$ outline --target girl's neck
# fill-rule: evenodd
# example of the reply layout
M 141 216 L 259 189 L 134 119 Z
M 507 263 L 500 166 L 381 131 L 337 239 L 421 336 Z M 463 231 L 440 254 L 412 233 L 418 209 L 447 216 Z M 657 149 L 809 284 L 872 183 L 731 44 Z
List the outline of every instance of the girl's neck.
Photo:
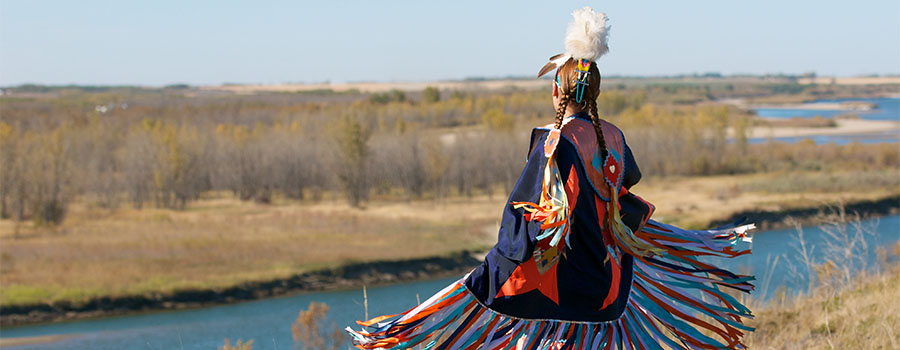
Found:
M 580 108 L 580 107 L 576 105 L 576 106 L 569 105 L 568 107 L 567 105 L 565 116 L 570 116 L 583 112 L 587 112 L 584 108 Z

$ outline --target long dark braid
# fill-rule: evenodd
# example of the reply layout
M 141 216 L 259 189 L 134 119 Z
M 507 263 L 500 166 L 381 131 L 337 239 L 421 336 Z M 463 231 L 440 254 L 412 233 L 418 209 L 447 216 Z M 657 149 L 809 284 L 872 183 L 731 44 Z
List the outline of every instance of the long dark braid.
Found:
M 587 99 L 587 105 L 596 134 L 597 138 L 598 148 L 601 153 L 601 158 L 605 159 L 607 154 L 607 150 L 604 137 L 602 131 L 600 118 L 597 110 L 596 99 Z
M 561 129 L 562 125 L 569 102 L 570 94 L 567 90 L 560 87 L 559 90 L 559 98 L 560 102 L 558 108 L 557 106 L 556 114 L 555 129 Z

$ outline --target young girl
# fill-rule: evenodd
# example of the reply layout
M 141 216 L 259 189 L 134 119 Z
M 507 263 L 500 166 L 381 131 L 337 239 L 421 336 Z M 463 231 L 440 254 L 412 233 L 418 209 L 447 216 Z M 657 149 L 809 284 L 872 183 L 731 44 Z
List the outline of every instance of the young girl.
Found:
M 700 255 L 734 257 L 748 252 L 731 249 L 751 226 L 692 232 L 649 220 L 655 207 L 628 191 L 642 176 L 620 130 L 597 115 L 596 99 L 600 91 L 600 76 L 595 60 L 608 51 L 606 15 L 586 8 L 575 11 L 566 36 L 566 53 L 554 56 L 538 76 L 557 68 L 552 93 L 556 114 L 556 123 L 533 129 L 527 163 L 504 209 L 498 240 L 481 266 L 411 310 L 397 315 L 382 316 L 359 324 L 369 329 L 355 331 L 348 327 L 355 346 L 362 349 L 405 349 L 420 346 L 427 349 L 537 349 L 654 348 L 659 349 L 742 348 L 742 333 L 753 329 L 743 325 L 742 320 L 752 313 L 721 288 L 750 292 L 752 276 L 740 276 L 697 260 Z

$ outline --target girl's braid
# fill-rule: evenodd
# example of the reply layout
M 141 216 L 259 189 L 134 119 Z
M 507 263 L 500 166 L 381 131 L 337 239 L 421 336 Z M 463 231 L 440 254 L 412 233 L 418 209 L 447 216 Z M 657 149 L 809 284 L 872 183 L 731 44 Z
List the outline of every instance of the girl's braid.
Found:
M 570 93 L 566 90 L 559 86 L 559 94 L 560 92 L 559 98 L 560 102 L 558 107 L 556 111 L 556 117 L 555 128 L 559 130 L 562 126 L 562 123 L 569 103 Z
M 605 141 L 602 130 L 600 118 L 597 109 L 596 101 L 593 99 L 587 99 L 587 105 L 596 134 L 597 138 L 598 148 L 601 153 L 601 159 L 605 159 L 607 151 Z

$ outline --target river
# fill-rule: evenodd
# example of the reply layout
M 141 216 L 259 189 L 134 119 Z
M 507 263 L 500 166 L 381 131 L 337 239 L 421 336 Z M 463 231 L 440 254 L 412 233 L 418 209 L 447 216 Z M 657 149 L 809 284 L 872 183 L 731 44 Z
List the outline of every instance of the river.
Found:
M 230 338 L 233 344 L 238 339 L 254 339 L 253 349 L 294 349 L 291 327 L 299 312 L 313 302 L 323 302 L 329 305 L 330 322 L 342 327 L 364 317 L 362 290 L 312 293 L 193 310 L 162 312 L 51 324 L 4 328 L 0 334 L 2 338 L 66 335 L 61 341 L 6 348 L 19 350 L 30 349 L 215 349 L 222 346 L 225 338 Z M 779 230 L 756 234 L 752 243 L 753 255 L 724 260 L 729 268 L 757 275 L 757 290 L 754 295 L 760 298 L 769 298 L 780 289 L 790 293 L 803 291 L 807 283 L 802 273 L 792 273 L 790 266 L 802 267 L 797 258 L 797 230 Z M 369 316 L 405 311 L 416 304 L 417 295 L 422 301 L 456 278 L 445 279 L 368 288 Z M 864 227 L 871 229 L 871 234 L 864 235 L 867 246 L 858 253 L 865 265 L 874 267 L 877 255 L 875 247 L 888 245 L 900 240 L 900 216 L 889 216 L 862 222 Z M 828 235 L 820 227 L 804 228 L 804 241 L 820 263 L 827 250 Z
M 836 116 L 853 114 L 858 115 L 861 119 L 872 120 L 885 120 L 900 121 L 900 98 L 894 97 L 883 97 L 879 98 L 857 98 L 835 99 L 822 99 L 805 104 L 811 107 L 806 109 L 793 107 L 787 108 L 770 107 L 753 109 L 759 117 L 779 118 L 793 118 L 795 117 L 806 118 L 821 116 L 825 118 L 832 118 Z M 877 107 L 870 110 L 834 109 L 829 109 L 817 108 L 817 105 L 827 105 L 844 103 L 848 102 L 871 103 Z
M 808 108 L 796 107 L 798 106 L 757 108 L 753 110 L 759 117 L 774 118 L 808 118 L 819 116 L 826 118 L 833 118 L 840 115 L 854 114 L 865 120 L 900 121 L 900 98 L 893 97 L 875 98 L 822 99 L 805 104 Z M 840 145 L 852 143 L 900 143 L 900 133 L 896 130 L 884 130 L 876 133 L 799 136 L 768 138 L 750 138 L 749 143 L 763 143 L 772 140 L 782 142 L 793 143 L 807 139 L 813 140 L 817 144 L 834 143 Z M 845 109 L 830 109 L 817 107 L 844 103 L 847 102 L 870 103 L 877 107 L 866 111 L 861 111 Z

